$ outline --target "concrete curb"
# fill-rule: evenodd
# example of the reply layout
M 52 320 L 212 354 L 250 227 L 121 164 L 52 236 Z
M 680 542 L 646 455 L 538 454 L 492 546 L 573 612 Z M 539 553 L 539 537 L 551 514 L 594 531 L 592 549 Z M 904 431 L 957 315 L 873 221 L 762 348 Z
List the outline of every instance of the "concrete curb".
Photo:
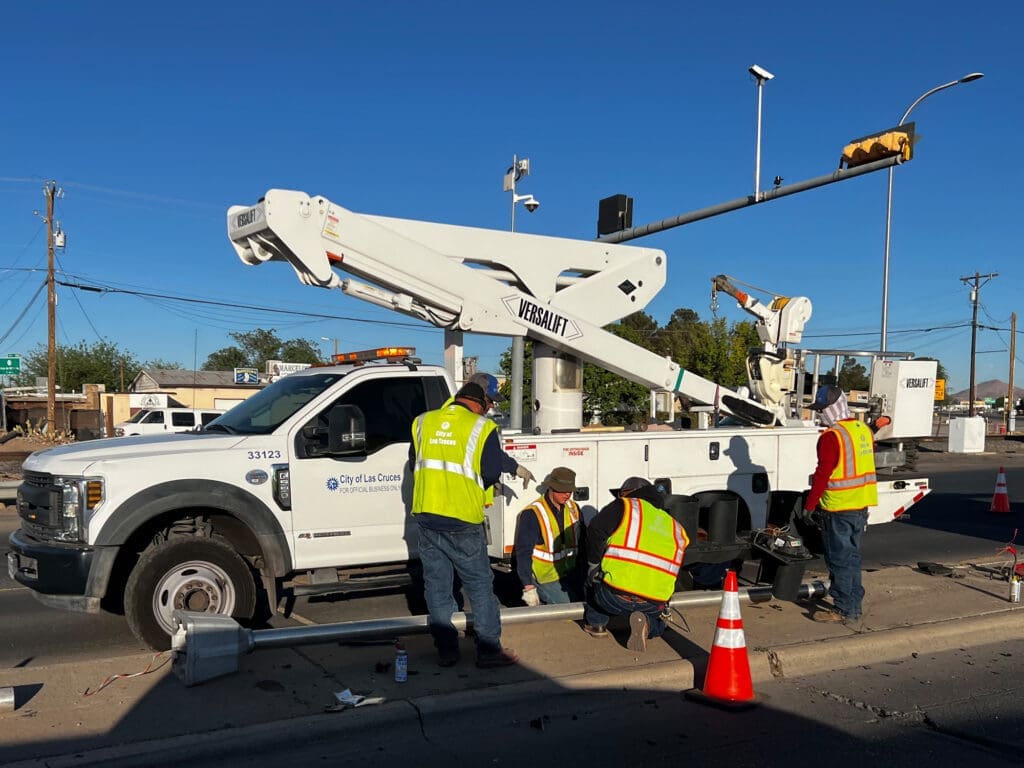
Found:
M 819 640 L 775 648 L 757 654 L 757 664 L 752 657 L 752 672 L 755 682 L 781 678 L 789 679 L 868 664 L 899 660 L 915 653 L 934 653 L 972 646 L 987 645 L 1021 637 L 1024 615 L 1012 609 L 974 616 L 885 630 L 862 632 L 851 636 Z
M 375 728 L 405 726 L 421 730 L 433 719 L 462 711 L 570 692 L 635 689 L 678 693 L 695 687 L 695 669 L 691 660 L 682 659 L 516 683 L 501 686 L 393 700 L 379 706 L 295 718 L 239 728 L 178 736 L 3 764 L 7 768 L 75 768 L 115 762 L 122 768 L 180 763 L 194 757 L 230 756 L 242 743 L 249 749 L 258 744 L 272 744 L 301 735 L 307 742 L 336 737 L 342 732 L 361 734 Z M 1020 610 L 1010 609 L 980 615 L 807 642 L 749 652 L 753 683 L 757 684 L 896 660 L 918 653 L 932 653 L 1000 642 L 1020 636 L 1022 616 Z

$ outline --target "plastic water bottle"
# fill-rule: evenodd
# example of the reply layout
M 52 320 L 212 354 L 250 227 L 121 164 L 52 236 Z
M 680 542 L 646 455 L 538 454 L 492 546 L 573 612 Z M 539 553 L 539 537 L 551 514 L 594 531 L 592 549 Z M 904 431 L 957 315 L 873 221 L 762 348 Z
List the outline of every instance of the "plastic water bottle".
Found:
M 1011 575 L 1010 582 L 1009 601 L 1015 603 L 1021 602 L 1021 581 L 1019 577 L 1015 575 Z
M 394 666 L 395 674 L 395 681 L 401 683 L 407 682 L 408 676 L 408 656 L 407 652 L 399 642 L 396 646 L 396 654 Z

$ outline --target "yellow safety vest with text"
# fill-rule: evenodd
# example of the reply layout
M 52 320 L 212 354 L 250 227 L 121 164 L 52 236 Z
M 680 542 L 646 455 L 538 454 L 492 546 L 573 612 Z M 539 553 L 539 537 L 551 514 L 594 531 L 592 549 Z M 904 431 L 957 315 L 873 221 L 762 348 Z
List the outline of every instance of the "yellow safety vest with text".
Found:
M 839 421 L 827 431 L 835 434 L 839 444 L 839 460 L 829 479 L 820 501 L 821 508 L 827 511 L 846 511 L 863 509 L 877 504 L 877 486 L 873 438 L 870 428 L 856 419 Z
M 478 524 L 483 522 L 486 493 L 480 473 L 482 451 L 486 440 L 497 425 L 491 420 L 477 415 L 461 405 L 451 403 L 439 409 L 422 414 L 415 419 L 412 426 L 412 438 L 415 451 L 414 482 L 411 514 L 425 512 L 454 518 L 469 523 Z
M 604 575 L 604 582 L 615 589 L 655 601 L 664 602 L 674 593 L 676 580 L 689 541 L 683 527 L 666 512 L 641 499 L 625 498 L 621 524 L 609 538 L 601 565 Z
M 579 508 L 573 500 L 569 499 L 561 510 L 561 527 L 557 517 L 548 504 L 546 498 L 542 497 L 529 507 L 538 519 L 543 541 L 534 546 L 532 557 L 532 569 L 535 580 L 540 584 L 556 582 L 563 576 L 571 572 L 575 566 L 577 553 L 579 521 Z

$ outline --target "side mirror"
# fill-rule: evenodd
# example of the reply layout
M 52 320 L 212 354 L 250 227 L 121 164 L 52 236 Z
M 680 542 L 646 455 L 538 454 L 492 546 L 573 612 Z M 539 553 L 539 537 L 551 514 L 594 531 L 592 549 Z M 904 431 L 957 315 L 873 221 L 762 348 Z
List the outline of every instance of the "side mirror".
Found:
M 338 404 L 331 409 L 328 419 L 328 454 L 333 455 L 348 455 L 365 453 L 366 447 L 366 435 L 365 416 L 359 407 L 352 405 L 344 405 Z

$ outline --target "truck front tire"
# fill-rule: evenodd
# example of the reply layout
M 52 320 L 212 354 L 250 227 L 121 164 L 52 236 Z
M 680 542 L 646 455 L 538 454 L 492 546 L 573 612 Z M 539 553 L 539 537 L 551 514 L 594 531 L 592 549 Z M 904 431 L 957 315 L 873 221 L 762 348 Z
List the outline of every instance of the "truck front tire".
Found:
M 154 650 L 168 650 L 174 628 L 172 613 L 178 609 L 227 615 L 242 621 L 252 619 L 256 602 L 256 585 L 250 567 L 230 546 L 217 539 L 173 538 L 148 548 L 143 554 L 129 576 L 124 595 L 126 618 L 134 636 Z

